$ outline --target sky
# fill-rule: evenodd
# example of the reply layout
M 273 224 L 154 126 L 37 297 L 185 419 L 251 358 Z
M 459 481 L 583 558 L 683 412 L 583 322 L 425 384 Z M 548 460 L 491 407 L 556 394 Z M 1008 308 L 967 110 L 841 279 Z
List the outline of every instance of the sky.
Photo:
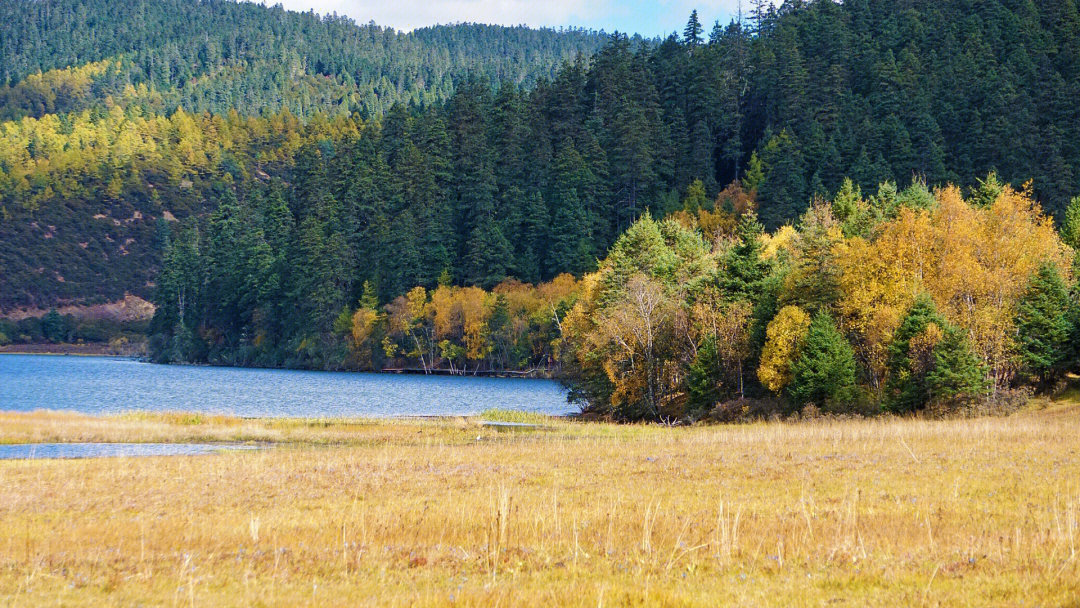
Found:
M 541 27 L 571 26 L 641 34 L 648 37 L 666 35 L 683 29 L 692 10 L 697 9 L 707 37 L 715 19 L 726 25 L 735 14 L 740 0 L 658 0 L 654 1 L 578 0 L 266 0 L 267 4 L 281 3 L 286 9 L 301 11 L 314 10 L 321 14 L 334 13 L 349 16 L 359 23 L 372 22 L 404 31 L 431 25 L 464 22 Z M 749 10 L 750 0 L 742 0 L 744 13 Z

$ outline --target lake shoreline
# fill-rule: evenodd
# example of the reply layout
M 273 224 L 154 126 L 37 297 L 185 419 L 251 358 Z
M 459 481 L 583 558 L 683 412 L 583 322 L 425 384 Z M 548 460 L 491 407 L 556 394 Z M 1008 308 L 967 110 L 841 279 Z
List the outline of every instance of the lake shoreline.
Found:
M 137 358 L 141 357 L 142 353 L 126 351 L 122 349 L 118 349 L 105 342 L 92 342 L 94 343 L 71 344 L 32 343 L 28 344 L 11 344 L 0 347 L 0 355 L 39 355 L 62 356 L 81 356 L 120 357 Z
M 28 412 L 41 409 L 74 411 L 95 414 L 112 414 L 134 411 L 177 411 L 262 418 L 330 418 L 475 415 L 487 410 L 512 410 L 558 415 L 573 413 L 578 409 L 567 403 L 567 390 L 553 379 L 540 378 L 363 372 L 331 373 L 326 371 L 208 365 L 151 365 L 144 359 L 85 352 L 72 356 L 36 352 L 6 357 L 0 365 L 0 410 Z
M 37 355 L 60 356 L 111 357 L 128 358 L 158 365 L 182 367 L 224 368 L 294 371 L 361 373 L 400 375 L 524 379 L 561 380 L 562 376 L 551 369 L 513 370 L 453 370 L 440 368 L 425 370 L 418 368 L 388 368 L 376 370 L 346 369 L 326 369 L 310 367 L 298 367 L 195 362 L 180 362 L 158 363 L 153 361 L 143 352 L 130 353 L 115 349 L 107 343 L 61 344 L 37 343 L 33 344 L 11 344 L 0 347 L 0 355 Z

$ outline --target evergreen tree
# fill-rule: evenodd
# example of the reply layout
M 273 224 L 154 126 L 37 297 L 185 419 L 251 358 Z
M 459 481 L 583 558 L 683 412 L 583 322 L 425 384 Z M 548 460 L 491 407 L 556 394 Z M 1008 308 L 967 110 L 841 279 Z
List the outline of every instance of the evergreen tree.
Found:
M 67 324 L 64 319 L 54 307 L 47 312 L 41 319 L 41 331 L 44 338 L 49 341 L 55 343 L 60 343 L 70 341 L 70 333 Z
M 199 322 L 199 313 L 204 285 L 204 271 L 200 253 L 199 232 L 196 224 L 191 221 L 185 223 L 166 247 L 162 271 L 154 295 L 155 312 L 151 324 L 151 357 L 158 362 L 200 361 L 201 349 L 195 330 Z
M 708 338 L 699 348 L 688 370 L 687 378 L 688 410 L 695 415 L 702 415 L 715 406 L 722 398 L 721 384 L 722 380 L 720 357 L 717 352 L 715 338 Z
M 764 231 L 753 210 L 741 215 L 736 228 L 737 242 L 732 246 L 727 255 L 722 287 L 726 296 L 732 299 L 744 299 L 754 302 L 758 301 L 762 291 L 762 283 L 769 274 L 769 265 L 762 257 Z
M 766 141 L 760 161 L 765 169 L 765 177 L 757 188 L 761 219 L 767 229 L 775 229 L 785 221 L 798 215 L 804 210 L 809 200 L 806 183 L 804 158 L 799 145 L 794 136 L 786 130 Z
M 1080 196 L 1072 198 L 1066 210 L 1061 224 L 1060 231 L 1063 242 L 1071 247 L 1074 251 L 1073 266 L 1074 275 L 1080 276 Z
M 691 213 L 695 213 L 700 210 L 706 210 L 710 203 L 707 197 L 705 187 L 703 183 L 700 179 L 695 179 L 687 188 L 685 197 L 682 205 L 683 209 Z
M 991 171 L 985 179 L 977 179 L 977 185 L 971 189 L 970 196 L 970 201 L 975 205 L 981 207 L 987 207 L 993 204 L 993 203 L 1003 191 L 1004 185 L 999 181 L 997 172 Z
M 1072 198 L 1065 211 L 1060 232 L 1063 241 L 1077 252 L 1080 252 L 1080 196 Z
M 966 332 L 958 327 L 947 327 L 941 340 L 933 349 L 933 366 L 926 376 L 926 384 L 932 399 L 935 403 L 954 404 L 963 400 L 973 398 L 986 389 L 986 369 L 972 350 Z
M 703 28 L 699 20 L 698 13 L 696 9 L 692 11 L 683 33 L 683 43 L 691 47 L 695 47 L 700 46 L 703 42 L 702 36 Z
M 743 187 L 750 193 L 756 193 L 764 181 L 765 177 L 764 167 L 760 157 L 755 150 L 749 159 L 746 172 L 742 180 Z
M 521 247 L 516 266 L 516 274 L 521 280 L 532 283 L 537 283 L 546 274 L 545 261 L 541 253 L 549 250 L 550 234 L 551 229 L 548 208 L 539 192 L 533 192 L 527 198 L 522 230 L 522 238 L 518 241 Z
M 945 321 L 939 314 L 931 298 L 924 294 L 916 298 L 899 327 L 893 334 L 893 339 L 889 347 L 888 380 L 886 387 L 886 408 L 897 413 L 909 412 L 925 407 L 930 401 L 932 394 L 925 377 L 933 366 L 933 345 L 940 338 L 942 328 L 948 327 Z
M 889 349 L 889 379 L 886 386 L 886 408 L 896 413 L 912 412 L 932 404 L 954 404 L 962 399 L 974 397 L 986 386 L 986 369 L 973 352 L 965 331 L 952 325 L 939 315 L 932 300 L 925 294 L 917 297 L 895 334 Z
M 820 312 L 813 318 L 808 332 L 802 343 L 799 356 L 792 364 L 791 371 L 792 380 L 788 388 L 788 396 L 798 405 L 813 403 L 827 410 L 840 411 L 853 400 L 856 382 L 854 352 L 849 343 L 837 329 L 831 316 L 825 312 Z
M 1065 371 L 1070 345 L 1070 321 L 1068 317 L 1070 305 L 1067 289 L 1056 268 L 1051 263 L 1042 266 L 1030 280 L 1026 291 L 1019 302 L 1016 319 L 1017 337 L 1017 346 L 1027 373 L 1040 382 L 1052 381 Z
M 584 181 L 583 175 L 587 170 L 583 159 L 570 142 L 565 142 L 555 162 L 552 189 L 547 199 L 550 205 L 551 228 L 547 261 L 547 275 L 552 276 L 562 271 L 579 274 L 589 268 L 592 260 L 586 213 L 577 185 Z
M 467 244 L 468 253 L 465 263 L 465 279 L 467 283 L 489 289 L 504 279 L 508 274 L 513 258 L 513 250 L 511 245 L 502 234 L 500 228 L 492 216 L 480 219 Z

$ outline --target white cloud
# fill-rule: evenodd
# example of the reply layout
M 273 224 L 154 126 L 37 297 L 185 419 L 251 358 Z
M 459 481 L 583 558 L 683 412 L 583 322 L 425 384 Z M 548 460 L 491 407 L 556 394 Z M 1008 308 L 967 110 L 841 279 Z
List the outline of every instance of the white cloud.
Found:
M 469 22 L 507 25 L 550 26 L 579 26 L 653 35 L 681 29 L 691 11 L 696 8 L 708 30 L 713 20 L 725 22 L 737 13 L 740 0 L 654 0 L 650 1 L 602 0 L 308 0 L 262 0 L 269 4 L 281 2 L 285 8 L 298 11 L 314 10 L 321 14 L 335 13 L 347 16 L 362 24 L 371 21 L 403 31 L 438 24 Z M 744 15 L 750 11 L 751 0 L 742 0 Z M 780 0 L 770 0 L 776 5 Z
M 608 2 L 583 0 L 546 1 L 540 0 L 408 0 L 375 1 L 324 0 L 280 0 L 284 7 L 291 10 L 306 11 L 312 9 L 321 14 L 335 13 L 349 16 L 359 23 L 371 21 L 403 31 L 436 24 L 457 23 L 463 21 L 506 25 L 553 26 L 594 22 L 611 12 Z

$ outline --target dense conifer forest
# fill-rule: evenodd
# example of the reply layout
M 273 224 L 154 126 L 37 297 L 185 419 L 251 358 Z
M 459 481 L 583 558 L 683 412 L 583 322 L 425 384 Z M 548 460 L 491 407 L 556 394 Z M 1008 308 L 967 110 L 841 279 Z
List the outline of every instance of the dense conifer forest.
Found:
M 151 348 L 157 360 L 347 369 L 544 369 L 565 375 L 588 406 L 626 419 L 705 411 L 720 401 L 772 394 L 795 407 L 887 403 L 900 410 L 1000 393 L 1019 385 L 1052 383 L 1072 361 L 1054 354 L 1075 324 L 1052 303 L 1069 303 L 1080 183 L 1080 13 L 1072 1 L 788 0 L 775 9 L 760 1 L 739 21 L 708 24 L 693 12 L 683 32 L 655 40 L 594 32 L 458 25 L 406 33 L 233 1 L 17 1 L 0 8 L 0 262 L 0 309 L 113 300 L 130 293 L 155 300 Z M 908 260 L 892 259 L 917 236 L 927 246 Z M 963 240 L 943 235 L 966 221 Z

